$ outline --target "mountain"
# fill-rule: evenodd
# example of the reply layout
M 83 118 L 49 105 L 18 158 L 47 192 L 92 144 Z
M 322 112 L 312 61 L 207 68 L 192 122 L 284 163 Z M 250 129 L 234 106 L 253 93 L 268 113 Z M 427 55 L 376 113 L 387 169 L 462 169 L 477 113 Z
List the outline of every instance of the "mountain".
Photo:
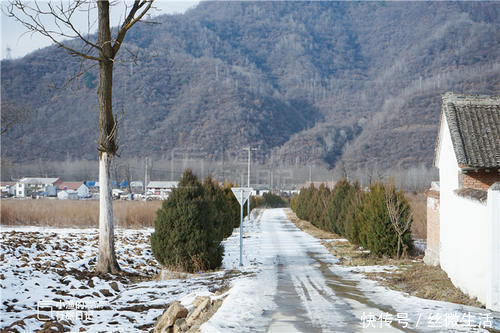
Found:
M 431 164 L 440 115 L 441 94 L 447 91 L 461 93 L 500 94 L 500 2 L 276 2 L 204 2 L 182 15 L 166 15 L 155 18 L 156 24 L 140 24 L 130 31 L 120 52 L 121 61 L 115 65 L 114 110 L 118 115 L 120 152 L 121 157 L 144 157 L 168 158 L 185 149 L 197 150 L 207 159 L 221 159 L 223 154 L 239 155 L 243 146 L 258 146 L 267 159 L 294 164 L 321 163 L 333 167 L 339 163 L 354 168 L 375 164 L 385 167 Z M 68 84 L 68 80 L 80 70 L 80 62 L 54 47 L 48 47 L 16 60 L 4 60 L 1 64 L 2 100 L 30 109 L 30 120 L 12 129 L 2 137 L 2 157 L 17 163 L 29 163 L 40 160 L 95 159 L 97 135 L 97 73 L 94 67 Z M 137 62 L 125 61 L 132 55 L 137 56 Z

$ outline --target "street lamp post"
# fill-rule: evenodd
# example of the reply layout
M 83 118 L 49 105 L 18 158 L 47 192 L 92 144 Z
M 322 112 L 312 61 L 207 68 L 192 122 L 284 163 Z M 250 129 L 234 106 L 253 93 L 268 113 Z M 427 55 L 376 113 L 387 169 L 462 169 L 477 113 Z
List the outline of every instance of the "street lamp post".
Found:
M 247 150 L 248 150 L 248 160 L 247 183 L 247 187 L 250 188 L 250 179 L 251 173 L 250 174 L 251 167 L 250 169 L 251 161 L 251 153 L 252 149 L 254 151 L 258 150 L 258 148 L 255 148 L 247 147 L 242 149 Z M 250 220 L 250 202 L 251 194 L 250 197 L 248 199 L 248 214 Z

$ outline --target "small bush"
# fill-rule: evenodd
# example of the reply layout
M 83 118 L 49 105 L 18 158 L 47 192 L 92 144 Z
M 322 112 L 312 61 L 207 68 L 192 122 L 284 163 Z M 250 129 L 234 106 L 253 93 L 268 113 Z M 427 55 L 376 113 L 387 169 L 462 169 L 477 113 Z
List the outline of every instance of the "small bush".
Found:
M 187 170 L 183 175 L 177 188 L 173 190 L 168 199 L 163 202 L 162 208 L 158 210 L 155 225 L 155 231 L 151 236 L 152 251 L 155 258 L 163 265 L 171 269 L 192 272 L 216 268 L 222 263 L 223 248 L 221 244 L 223 231 L 217 220 L 220 216 L 217 210 L 221 202 L 213 199 L 218 194 L 211 192 L 211 185 L 209 180 L 204 187 L 191 171 Z
M 292 210 L 292 211 L 296 212 L 298 203 L 299 201 L 299 195 L 295 194 L 294 194 L 290 200 L 290 207 Z
M 257 207 L 268 208 L 276 208 L 287 207 L 288 205 L 288 201 L 283 198 L 279 195 L 271 193 L 272 192 L 266 192 L 268 193 L 264 193 L 261 197 L 254 196 L 251 203 L 252 207 L 257 208 Z
M 344 179 L 338 182 L 337 182 L 330 196 L 327 207 L 326 214 L 326 230 L 335 233 L 339 235 L 345 235 L 345 227 L 344 223 L 346 215 L 346 209 L 350 208 L 348 204 L 349 202 L 348 197 L 350 193 L 352 186 L 347 180 Z
M 376 183 L 370 187 L 370 191 L 365 195 L 360 213 L 361 223 L 360 241 L 362 246 L 369 249 L 374 254 L 379 256 L 383 255 L 396 256 L 398 252 L 398 236 L 391 222 L 386 201 L 387 195 L 395 197 L 405 209 L 403 219 L 406 219 L 410 213 L 409 205 L 402 193 L 396 191 L 394 187 L 385 186 L 380 183 Z M 409 229 L 402 237 L 403 244 L 408 249 L 412 248 L 411 232 Z
M 311 223 L 320 228 L 324 230 L 328 230 L 327 211 L 328 207 L 328 203 L 331 193 L 328 187 L 323 184 L 321 184 L 318 190 L 314 193 L 313 197 L 312 206 L 312 218 Z
M 360 190 L 359 184 L 355 183 L 352 190 L 346 198 L 345 204 L 347 207 L 343 210 L 345 211 L 344 228 L 344 234 L 343 236 L 350 240 L 353 244 L 360 244 L 361 230 L 362 221 L 360 213 L 363 204 L 364 198 L 364 192 Z
M 310 188 L 305 188 L 301 190 L 299 196 L 296 211 L 295 211 L 297 216 L 301 219 L 309 221 L 312 223 L 312 221 L 311 216 L 312 218 L 311 210 L 312 200 L 315 193 L 315 189 L 313 185 L 311 184 Z

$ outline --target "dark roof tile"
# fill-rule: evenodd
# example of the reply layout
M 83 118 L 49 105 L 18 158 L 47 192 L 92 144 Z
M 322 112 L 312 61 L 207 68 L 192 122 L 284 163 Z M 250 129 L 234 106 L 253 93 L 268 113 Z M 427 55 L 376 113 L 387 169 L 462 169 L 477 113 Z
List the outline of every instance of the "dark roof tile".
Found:
M 461 167 L 482 168 L 496 168 L 500 167 L 500 96 L 457 95 L 450 93 L 443 95 L 443 111 L 447 121 L 450 132 L 457 161 Z

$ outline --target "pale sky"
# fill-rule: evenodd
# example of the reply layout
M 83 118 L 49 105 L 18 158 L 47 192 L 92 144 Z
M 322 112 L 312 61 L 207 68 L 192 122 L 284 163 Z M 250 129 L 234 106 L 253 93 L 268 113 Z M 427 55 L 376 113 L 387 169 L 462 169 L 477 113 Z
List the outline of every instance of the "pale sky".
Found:
M 36 34 L 26 33 L 26 28 L 12 18 L 9 18 L 4 12 L 9 1 L 0 0 L 2 9 L 1 18 L 1 59 L 7 58 L 7 48 L 11 48 L 10 55 L 12 59 L 18 58 L 38 49 L 48 46 L 52 43 L 49 38 Z M 159 0 L 155 1 L 156 10 L 152 11 L 152 16 L 167 14 L 183 13 L 188 9 L 197 5 L 200 1 L 184 0 Z M 123 15 L 123 11 L 116 8 L 111 9 L 111 21 L 114 25 L 118 25 Z M 77 18 L 84 29 L 88 22 L 86 14 Z M 44 1 L 40 1 L 42 4 Z

